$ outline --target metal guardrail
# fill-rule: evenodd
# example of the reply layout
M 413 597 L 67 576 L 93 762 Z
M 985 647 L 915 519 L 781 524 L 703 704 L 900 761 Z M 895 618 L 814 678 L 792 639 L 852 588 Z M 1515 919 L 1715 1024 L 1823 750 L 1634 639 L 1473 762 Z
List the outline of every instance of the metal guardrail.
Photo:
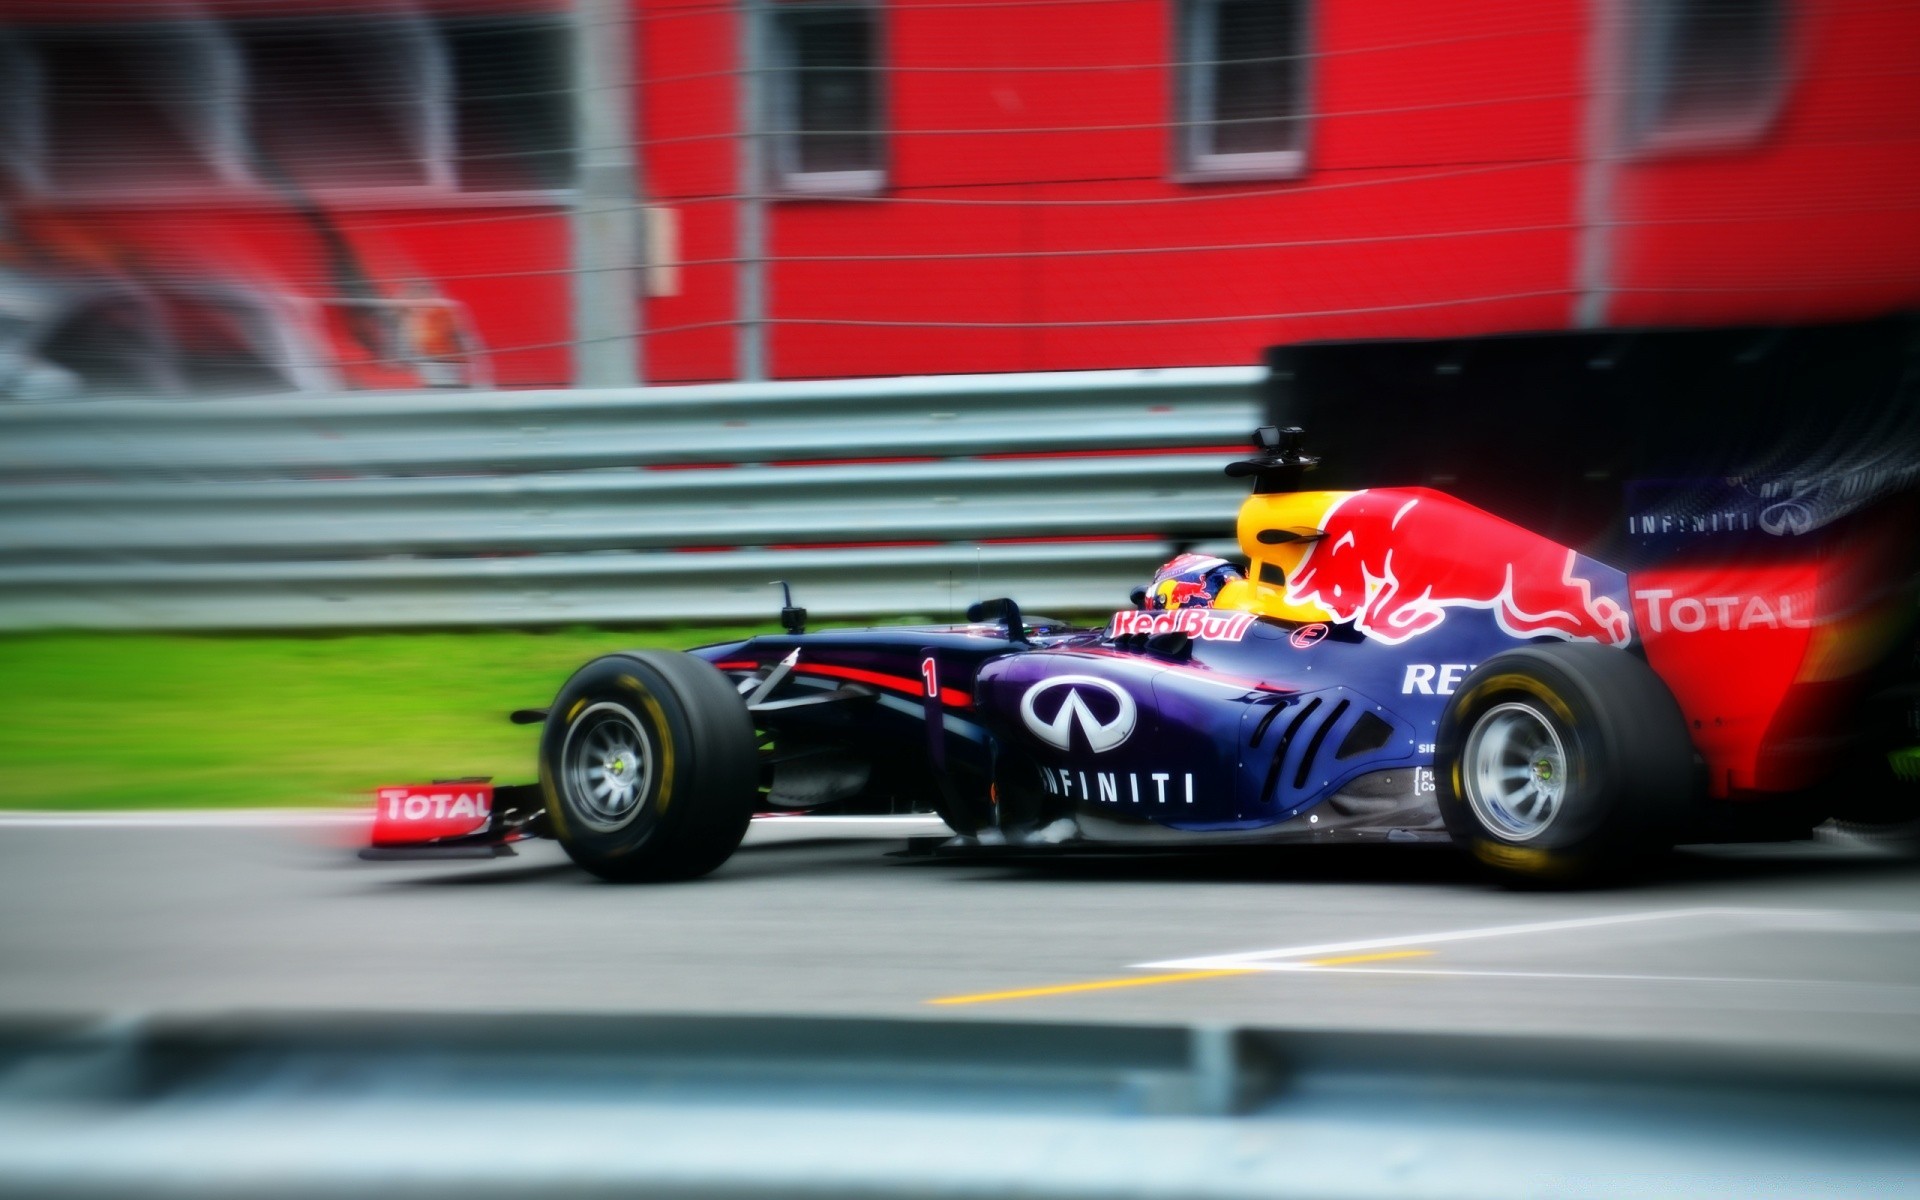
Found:
M 625 549 L 637 546 L 736 546 L 769 542 L 879 542 L 896 540 L 1125 535 L 1147 530 L 1175 535 L 1217 531 L 1232 514 L 1219 481 L 1220 454 L 800 467 L 760 466 L 692 471 L 595 471 L 504 477 L 313 480 L 0 487 L 0 554 L 47 562 L 110 555 L 196 556 L 277 554 L 296 558 L 408 553 L 457 554 Z
M 790 578 L 818 615 L 952 614 L 983 594 L 1017 594 L 1030 608 L 1095 609 L 1116 604 L 1178 545 L 1226 537 L 1240 489 L 1219 470 L 1257 418 L 1258 369 L 1215 368 L 558 392 L 397 395 L 194 402 L 118 401 L 0 408 L 0 627 L 257 627 L 441 625 L 760 617 L 774 611 L 768 580 Z
M 786 579 L 814 616 L 917 615 L 936 621 L 956 616 L 976 597 L 1013 594 L 1032 612 L 1068 612 L 1125 606 L 1127 593 L 1176 550 L 1174 543 L 1155 540 L 1002 546 L 973 544 L 680 554 L 668 553 L 261 563 L 127 563 L 0 568 L 0 620 L 16 628 L 269 628 L 447 626 L 488 624 L 617 623 L 664 619 L 767 620 L 779 609 L 771 580 Z
M 152 1019 L 91 1026 L 72 1019 L 0 1023 L 0 1192 L 10 1196 L 541 1197 L 664 1195 L 691 1197 L 1219 1197 L 1303 1198 L 1704 1196 L 1913 1195 L 1920 1191 L 1920 1082 L 1909 1061 L 1807 1060 L 1751 1048 L 1363 1032 L 893 1020 L 564 1015 L 312 1015 Z
M 96 472 L 255 476 L 287 471 L 349 471 L 367 475 L 575 470 L 595 467 L 1068 451 L 1084 447 L 1153 449 L 1241 441 L 1263 368 L 1193 368 L 562 391 L 376 394 L 211 401 L 105 401 L 0 407 L 0 478 L 91 476 Z

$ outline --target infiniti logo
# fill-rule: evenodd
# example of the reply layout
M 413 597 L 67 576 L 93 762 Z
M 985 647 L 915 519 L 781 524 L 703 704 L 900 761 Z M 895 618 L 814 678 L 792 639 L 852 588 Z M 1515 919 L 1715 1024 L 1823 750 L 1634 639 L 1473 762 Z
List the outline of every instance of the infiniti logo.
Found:
M 1136 717 L 1136 705 L 1129 693 L 1118 685 L 1104 679 L 1081 675 L 1067 675 L 1049 679 L 1030 688 L 1020 701 L 1020 714 L 1027 728 L 1042 741 L 1063 751 L 1071 749 L 1071 731 L 1077 725 L 1092 753 L 1103 753 L 1124 743 L 1134 728 Z M 1039 705 L 1043 698 L 1056 691 L 1064 693 L 1050 718 L 1040 716 Z M 1096 697 L 1100 709 L 1114 708 L 1112 716 L 1104 721 L 1088 703 L 1088 696 Z
M 1762 510 L 1759 520 L 1763 531 L 1773 535 L 1801 535 L 1811 531 L 1814 526 L 1814 512 L 1806 502 L 1798 499 L 1789 499 L 1774 503 Z

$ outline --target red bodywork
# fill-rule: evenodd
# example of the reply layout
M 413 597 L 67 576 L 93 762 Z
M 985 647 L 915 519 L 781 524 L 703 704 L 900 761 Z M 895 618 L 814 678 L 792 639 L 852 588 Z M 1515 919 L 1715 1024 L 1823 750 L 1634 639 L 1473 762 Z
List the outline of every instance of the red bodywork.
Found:
M 483 783 L 386 786 L 377 790 L 371 844 L 376 847 L 410 845 L 468 836 L 487 830 L 493 809 L 493 787 Z
M 1714 566 L 1649 570 L 1632 577 L 1636 620 L 1650 665 L 1666 681 L 1688 719 L 1694 744 L 1708 763 L 1710 792 L 1723 796 L 1740 790 L 1785 790 L 1811 783 L 1811 763 L 1781 755 L 1777 743 L 1810 732 L 1807 712 L 1796 722 L 1788 704 L 1813 643 L 1822 568 L 1816 561 L 1755 566 Z
M 1810 787 L 1835 766 L 1838 755 L 1863 752 L 1848 745 L 1867 686 L 1912 630 L 1912 596 L 1892 583 L 1901 579 L 1899 550 L 1884 534 L 1777 558 L 1728 560 L 1649 569 L 1631 575 L 1636 624 L 1648 661 L 1674 694 L 1688 720 L 1693 741 L 1707 763 L 1709 794 L 1725 797 L 1748 792 L 1779 793 Z

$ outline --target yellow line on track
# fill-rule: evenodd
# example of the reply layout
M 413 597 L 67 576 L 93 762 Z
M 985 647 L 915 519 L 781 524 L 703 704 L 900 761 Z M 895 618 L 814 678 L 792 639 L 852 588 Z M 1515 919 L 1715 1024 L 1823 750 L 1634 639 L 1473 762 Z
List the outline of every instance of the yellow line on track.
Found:
M 986 993 L 965 994 L 926 1000 L 929 1005 L 946 1006 L 1027 999 L 1067 994 L 1189 982 L 1215 978 L 1263 973 L 1261 968 L 1226 968 L 1118 978 Z M 1402 950 L 1315 960 L 1299 964 L 1303 966 L 1340 966 L 1367 962 L 1428 956 L 1434 952 L 1428 950 Z
M 1434 952 L 1430 950 L 1418 949 L 1410 949 L 1310 960 L 1303 965 L 1318 967 L 1340 966 L 1371 962 L 1431 956 Z
M 1074 993 L 1185 982 L 1204 979 L 1255 973 L 1253 968 L 1238 968 L 1182 972 L 1158 975 L 1129 977 L 997 992 L 950 996 L 926 1001 L 933 1005 L 956 1005 L 1022 999 Z

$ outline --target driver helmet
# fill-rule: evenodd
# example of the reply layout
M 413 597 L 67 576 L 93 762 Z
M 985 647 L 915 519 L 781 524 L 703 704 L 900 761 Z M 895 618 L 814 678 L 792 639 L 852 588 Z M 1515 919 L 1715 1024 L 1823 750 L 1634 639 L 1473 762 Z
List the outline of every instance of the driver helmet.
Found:
M 1148 610 L 1166 610 L 1212 606 L 1224 586 L 1231 581 L 1244 578 L 1244 572 L 1225 559 L 1196 553 L 1184 553 L 1167 562 L 1156 572 L 1150 585 L 1134 594 L 1136 606 Z

